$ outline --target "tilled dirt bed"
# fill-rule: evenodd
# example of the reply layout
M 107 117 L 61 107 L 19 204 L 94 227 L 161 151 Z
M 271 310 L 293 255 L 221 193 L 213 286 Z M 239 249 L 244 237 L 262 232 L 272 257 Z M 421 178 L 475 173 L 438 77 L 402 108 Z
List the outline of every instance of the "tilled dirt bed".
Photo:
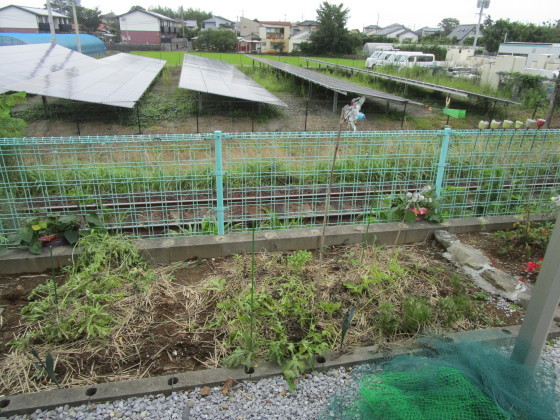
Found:
M 42 375 L 29 351 L 33 345 L 41 355 L 51 352 L 56 362 L 56 374 L 64 387 L 166 374 L 181 371 L 216 367 L 235 347 L 227 327 L 216 327 L 216 317 L 228 319 L 218 304 L 233 298 L 233 287 L 246 291 L 251 283 L 251 255 L 242 255 L 221 259 L 192 260 L 163 267 L 156 267 L 157 278 L 142 298 L 131 297 L 131 307 L 124 320 L 106 339 L 86 342 L 46 344 L 37 338 L 24 350 L 14 353 L 12 343 L 30 328 L 20 314 L 34 288 L 53 279 L 52 273 L 0 276 L 0 394 L 6 395 L 52 388 L 54 384 Z M 393 341 L 411 340 L 417 334 L 445 330 L 466 330 L 495 326 L 517 325 L 521 323 L 523 310 L 513 305 L 497 304 L 497 300 L 481 292 L 469 279 L 442 256 L 444 250 L 434 240 L 402 247 L 356 246 L 328 249 L 320 262 L 318 252 L 313 252 L 313 259 L 295 270 L 290 264 L 291 253 L 258 254 L 255 259 L 255 293 L 268 293 L 277 299 L 282 297 L 283 286 L 276 286 L 277 282 L 295 278 L 312 288 L 318 301 L 340 304 L 339 308 L 326 315 L 317 315 L 316 328 L 320 331 L 339 330 L 347 309 L 353 305 L 358 310 L 346 338 L 345 346 L 386 345 Z M 460 239 L 484 251 L 495 266 L 520 277 L 525 274 L 523 257 L 510 253 L 501 255 L 498 239 L 487 233 L 459 234 Z M 406 315 L 397 312 L 402 300 L 413 295 L 421 298 L 435 309 L 430 323 L 416 329 L 397 327 Z M 444 299 L 447 303 L 458 294 L 470 300 L 463 315 L 457 317 L 452 312 L 441 312 L 440 303 Z M 296 341 L 306 336 L 296 321 L 287 320 L 285 325 L 289 339 Z M 388 274 L 359 292 L 355 290 L 376 272 L 373 266 Z M 380 318 L 387 315 L 387 305 L 396 310 L 394 317 L 381 323 Z M 328 341 L 332 350 L 340 346 L 338 332 Z M 65 274 L 58 272 L 54 277 L 59 287 L 65 282 Z M 381 294 L 390 290 L 392 295 Z

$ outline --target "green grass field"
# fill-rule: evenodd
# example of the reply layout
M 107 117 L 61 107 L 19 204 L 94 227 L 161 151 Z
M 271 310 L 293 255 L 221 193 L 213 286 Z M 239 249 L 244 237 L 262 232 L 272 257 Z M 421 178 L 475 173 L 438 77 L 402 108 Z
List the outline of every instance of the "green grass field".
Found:
M 244 54 L 234 53 L 220 53 L 198 52 L 189 52 L 188 54 L 215 59 L 227 62 L 235 65 L 244 66 L 252 65 L 253 60 L 248 57 Z M 135 51 L 130 53 L 132 54 L 159 59 L 166 60 L 169 66 L 181 66 L 185 52 L 150 51 Z M 307 61 L 300 57 L 288 56 L 279 56 L 267 55 L 265 58 L 299 66 L 307 66 Z M 334 63 L 356 67 L 364 67 L 364 60 L 357 60 L 337 58 L 321 58 L 317 57 L 317 59 Z M 317 63 L 309 63 L 309 67 L 317 67 Z
M 508 92 L 497 92 L 487 86 L 481 86 L 476 82 L 461 79 L 455 80 L 450 79 L 444 74 L 439 74 L 433 75 L 426 69 L 404 69 L 400 72 L 396 69 L 388 67 L 380 67 L 377 71 L 389 74 L 393 74 L 408 78 L 422 80 L 427 82 L 484 94 L 507 97 Z M 244 54 L 232 53 L 220 53 L 194 52 L 189 54 L 225 61 L 234 65 L 244 67 L 253 65 L 253 60 Z M 138 52 L 131 52 L 138 55 L 166 60 L 169 66 L 181 66 L 185 52 L 167 52 L 159 51 Z M 280 56 L 266 55 L 267 59 L 279 61 L 285 63 L 303 67 L 315 68 L 319 66 L 317 63 L 309 62 L 303 58 L 291 56 Z M 315 59 L 358 68 L 364 68 L 364 60 L 337 58 L 311 57 Z M 350 78 L 334 73 L 333 76 L 352 81 L 352 82 L 370 87 L 379 88 L 379 86 L 372 86 L 371 82 L 363 79 L 371 79 L 371 77 L 354 77 Z

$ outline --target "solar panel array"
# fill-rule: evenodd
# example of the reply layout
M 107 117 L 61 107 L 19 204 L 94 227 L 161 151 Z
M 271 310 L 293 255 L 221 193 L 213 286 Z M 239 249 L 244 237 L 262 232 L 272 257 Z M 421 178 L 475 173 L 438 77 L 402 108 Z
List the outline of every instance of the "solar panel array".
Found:
M 349 70 L 353 72 L 358 72 L 384 79 L 433 90 L 464 97 L 477 97 L 487 99 L 496 102 L 515 104 L 519 104 L 519 102 L 509 100 L 490 96 L 455 88 L 425 82 L 377 72 L 369 70 L 343 65 L 325 61 L 307 58 L 303 58 L 307 61 Z
M 12 90 L 12 86 L 27 80 L 79 65 L 86 64 L 94 64 L 97 60 L 86 55 L 81 54 L 69 49 L 58 45 L 46 44 L 32 44 L 28 45 L 4 46 L 0 47 L 0 94 Z
M 253 56 L 248 56 L 252 59 L 269 65 L 283 71 L 335 92 L 345 95 L 352 93 L 369 97 L 378 98 L 401 103 L 417 103 L 407 99 L 356 84 L 300 67 L 276 61 Z
M 208 58 L 185 54 L 183 61 L 183 65 L 179 83 L 179 87 L 200 92 L 242 99 L 250 101 L 264 103 L 286 107 L 287 105 L 234 66 L 228 63 L 218 60 Z
M 14 85 L 11 89 L 40 95 L 128 108 L 132 108 L 164 66 L 166 62 L 162 60 L 121 53 L 91 62 L 86 62 Z

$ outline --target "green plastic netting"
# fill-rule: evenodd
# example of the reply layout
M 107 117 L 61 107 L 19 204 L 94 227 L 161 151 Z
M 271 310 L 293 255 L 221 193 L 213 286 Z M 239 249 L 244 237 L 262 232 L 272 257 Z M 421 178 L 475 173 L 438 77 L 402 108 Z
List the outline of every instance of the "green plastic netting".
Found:
M 354 369 L 354 379 L 349 385 L 338 390 L 332 397 L 328 406 L 319 418 L 323 420 L 331 419 L 352 420 L 486 420 L 516 419 L 525 420 L 550 420 L 560 418 L 557 404 L 556 381 L 555 369 L 551 366 L 540 365 L 535 373 L 510 358 L 511 347 L 496 347 L 476 340 L 451 343 L 431 338 L 423 355 L 412 355 L 400 356 L 378 365 L 365 365 Z
M 362 418 L 380 418 L 375 413 L 380 413 L 383 418 L 405 420 L 436 420 L 459 419 L 463 420 L 494 419 L 509 419 L 508 415 L 500 410 L 492 401 L 478 390 L 460 371 L 446 367 L 425 365 L 422 369 L 409 372 L 397 372 L 384 374 L 363 376 L 360 381 L 361 398 L 357 402 L 357 406 L 351 408 L 358 410 Z

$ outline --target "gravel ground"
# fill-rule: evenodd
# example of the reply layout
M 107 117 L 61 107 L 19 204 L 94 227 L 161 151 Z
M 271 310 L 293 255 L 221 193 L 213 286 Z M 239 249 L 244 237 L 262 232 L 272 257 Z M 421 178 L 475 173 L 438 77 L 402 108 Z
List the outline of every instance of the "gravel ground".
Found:
M 307 374 L 299 382 L 297 391 L 290 392 L 284 379 L 280 377 L 264 379 L 256 383 L 243 383 L 235 385 L 227 396 L 222 395 L 219 387 L 212 388 L 210 395 L 202 397 L 200 388 L 187 392 L 175 393 L 167 397 L 160 395 L 135 398 L 94 405 L 85 405 L 77 407 L 59 407 L 54 410 L 42 412 L 38 411 L 30 415 L 9 417 L 13 420 L 34 419 L 125 419 L 172 419 L 187 420 L 210 419 L 233 419 L 237 420 L 258 419 L 316 419 L 327 406 L 329 398 L 334 391 L 346 386 L 350 387 L 353 382 L 351 370 L 342 368 L 324 373 Z M 560 338 L 548 342 L 543 355 L 543 361 L 555 369 L 560 377 Z

